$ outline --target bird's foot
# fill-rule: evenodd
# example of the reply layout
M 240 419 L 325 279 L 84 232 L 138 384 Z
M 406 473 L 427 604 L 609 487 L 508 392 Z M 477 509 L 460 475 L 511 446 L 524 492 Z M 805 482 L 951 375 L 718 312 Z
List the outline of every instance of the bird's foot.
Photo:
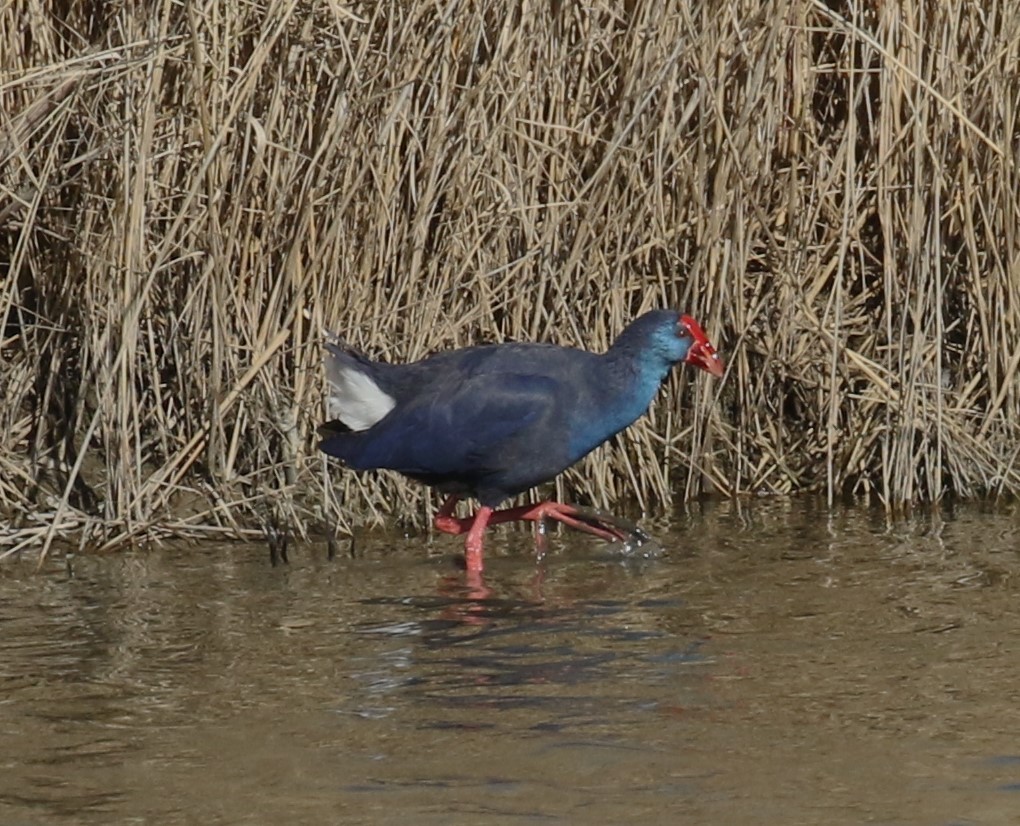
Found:
M 454 535 L 459 535 L 470 530 L 472 519 L 465 519 L 449 516 L 444 516 L 436 515 L 433 521 L 434 528 L 439 532 Z
M 498 510 L 483 506 L 472 517 L 460 518 L 452 515 L 458 499 L 450 496 L 435 515 L 433 523 L 437 531 L 454 535 L 465 534 L 465 563 L 468 573 L 479 574 L 483 569 L 483 537 L 486 526 L 519 520 L 536 522 L 539 530 L 538 546 L 540 553 L 544 553 L 544 523 L 549 519 L 560 522 L 574 529 L 594 535 L 608 542 L 623 542 L 631 546 L 640 546 L 651 538 L 633 522 L 590 508 L 549 501 Z
M 513 521 L 532 521 L 540 523 L 549 519 L 560 522 L 577 530 L 595 535 L 609 542 L 621 541 L 639 544 L 648 541 L 649 537 L 636 523 L 593 508 L 548 501 L 491 511 L 486 524 L 493 525 Z M 436 530 L 453 535 L 468 534 L 477 523 L 477 514 L 467 518 L 461 518 L 451 515 L 457 501 L 451 497 L 435 515 L 433 524 Z
M 598 509 L 575 505 L 565 505 L 557 503 L 550 503 L 565 509 L 573 521 L 572 527 L 601 536 L 609 541 L 620 541 L 635 546 L 639 546 L 651 540 L 650 535 L 634 522 Z
M 470 518 L 459 518 L 452 515 L 458 501 L 459 496 L 449 496 L 434 516 L 433 525 L 436 530 L 446 534 L 458 535 L 469 532 L 475 520 L 474 515 Z
M 595 509 L 555 502 L 544 502 L 522 509 L 514 509 L 523 511 L 515 518 L 537 521 L 552 519 L 577 530 L 595 535 L 609 542 L 621 541 L 626 542 L 643 541 L 648 537 L 636 524 Z

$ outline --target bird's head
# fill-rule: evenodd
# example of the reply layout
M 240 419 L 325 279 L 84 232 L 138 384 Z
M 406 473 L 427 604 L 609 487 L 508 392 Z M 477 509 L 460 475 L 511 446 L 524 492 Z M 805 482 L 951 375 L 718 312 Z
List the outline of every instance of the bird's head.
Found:
M 698 367 L 720 378 L 724 372 L 723 362 L 701 327 L 691 316 L 681 314 L 674 310 L 653 310 L 642 315 L 624 330 L 611 349 L 621 355 L 661 369 L 663 376 L 674 364 L 683 363 Z
M 675 334 L 680 340 L 689 342 L 683 362 L 700 368 L 719 378 L 724 375 L 724 365 L 722 360 L 697 321 L 688 315 L 681 315 L 675 326 Z

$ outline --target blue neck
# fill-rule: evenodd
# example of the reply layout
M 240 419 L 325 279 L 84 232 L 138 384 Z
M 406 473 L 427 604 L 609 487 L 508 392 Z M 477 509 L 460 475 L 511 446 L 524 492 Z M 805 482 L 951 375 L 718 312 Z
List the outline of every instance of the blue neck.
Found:
M 570 448 L 572 455 L 578 459 L 609 438 L 627 427 L 646 412 L 670 371 L 672 364 L 649 353 L 616 352 L 612 349 L 600 358 L 598 369 L 594 371 L 591 404 L 577 411 Z

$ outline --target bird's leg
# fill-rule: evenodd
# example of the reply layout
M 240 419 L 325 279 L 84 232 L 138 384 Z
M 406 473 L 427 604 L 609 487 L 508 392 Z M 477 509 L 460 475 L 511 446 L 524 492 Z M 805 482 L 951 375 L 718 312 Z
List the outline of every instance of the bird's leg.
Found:
M 545 521 L 536 521 L 534 530 L 535 542 L 536 558 L 539 562 L 544 558 L 548 551 L 548 545 L 546 527 Z
M 483 569 L 483 535 L 493 513 L 493 509 L 482 505 L 475 515 L 465 540 L 465 554 L 466 568 L 469 573 L 480 573 Z
M 588 508 L 548 501 L 498 510 L 489 509 L 485 524 L 492 525 L 515 521 L 529 521 L 540 522 L 545 519 L 552 519 L 580 531 L 595 535 L 606 541 L 626 541 L 645 537 L 644 532 L 632 523 Z M 458 496 L 449 496 L 434 517 L 434 527 L 441 532 L 456 535 L 472 532 L 476 526 L 482 510 L 467 518 L 454 517 L 452 513 L 459 500 Z

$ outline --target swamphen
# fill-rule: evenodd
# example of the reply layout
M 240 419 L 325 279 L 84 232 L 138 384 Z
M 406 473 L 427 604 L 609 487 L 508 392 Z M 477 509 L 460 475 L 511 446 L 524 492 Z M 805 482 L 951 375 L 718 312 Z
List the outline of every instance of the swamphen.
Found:
M 512 343 L 471 347 L 439 353 L 407 365 L 374 361 L 342 343 L 327 342 L 326 370 L 330 386 L 330 408 L 336 419 L 320 427 L 320 449 L 355 470 L 391 469 L 449 495 L 433 521 L 439 531 L 454 534 L 466 533 L 465 550 L 468 571 L 482 571 L 483 534 L 487 525 L 514 520 L 551 518 L 611 540 L 621 536 L 610 524 L 594 524 L 575 507 L 554 502 L 495 510 L 502 501 L 551 479 L 635 421 L 647 409 L 672 366 L 683 361 L 721 377 L 724 365 L 696 320 L 668 309 L 646 313 L 630 324 L 604 355 L 550 344 Z M 452 515 L 458 499 L 471 496 L 481 504 L 474 516 L 465 520 Z

